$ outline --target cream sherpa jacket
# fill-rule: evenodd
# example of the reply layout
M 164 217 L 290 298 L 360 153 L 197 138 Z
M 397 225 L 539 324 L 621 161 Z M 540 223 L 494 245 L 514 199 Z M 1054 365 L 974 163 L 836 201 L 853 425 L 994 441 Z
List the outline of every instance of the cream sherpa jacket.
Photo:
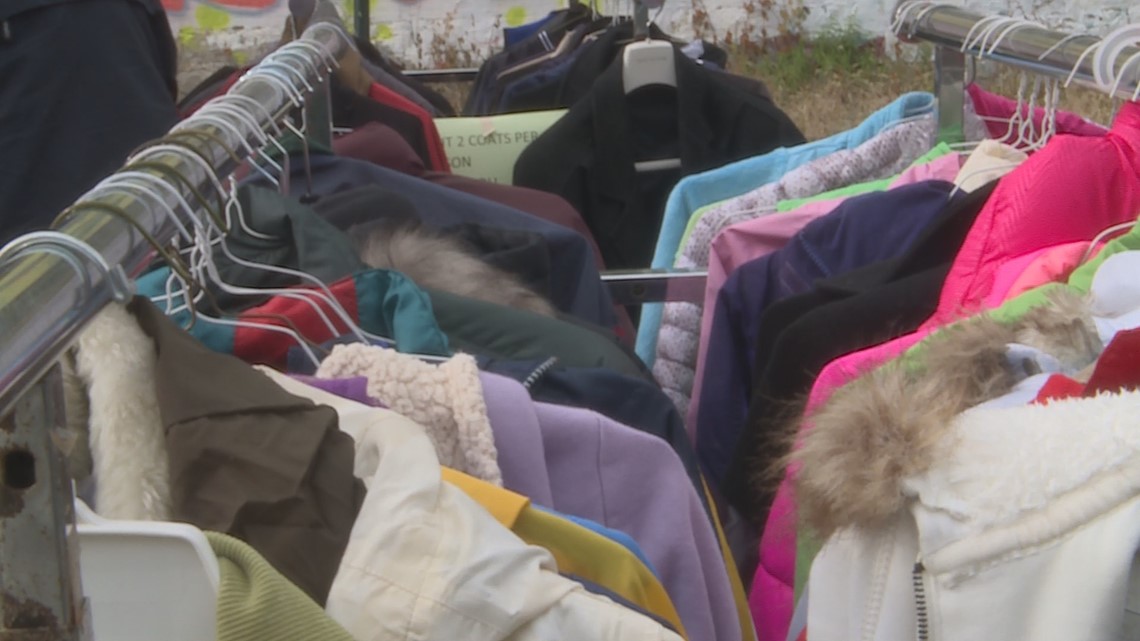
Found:
M 497 451 L 485 403 L 477 365 L 471 355 L 458 355 L 439 365 L 430 364 L 413 357 L 384 348 L 359 344 L 335 346 L 316 372 L 319 378 L 367 377 L 370 396 L 424 427 L 434 446 L 441 464 L 497 485 L 502 485 L 502 475 L 498 463 Z

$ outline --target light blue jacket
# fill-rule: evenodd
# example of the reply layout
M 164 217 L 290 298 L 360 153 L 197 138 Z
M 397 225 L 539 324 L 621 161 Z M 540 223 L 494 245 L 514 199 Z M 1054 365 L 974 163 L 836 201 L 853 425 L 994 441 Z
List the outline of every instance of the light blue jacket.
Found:
M 931 112 L 936 101 L 931 93 L 911 91 L 871 115 L 856 127 L 821 140 L 793 147 L 783 147 L 763 155 L 738 161 L 720 168 L 685 177 L 675 186 L 668 198 L 656 248 L 651 267 L 668 268 L 672 266 L 690 216 L 701 207 L 740 196 L 779 179 L 787 172 L 807 163 L 838 151 L 852 149 L 869 140 L 898 120 Z M 635 350 L 650 368 L 653 364 L 662 310 L 662 304 L 648 304 L 643 306 Z

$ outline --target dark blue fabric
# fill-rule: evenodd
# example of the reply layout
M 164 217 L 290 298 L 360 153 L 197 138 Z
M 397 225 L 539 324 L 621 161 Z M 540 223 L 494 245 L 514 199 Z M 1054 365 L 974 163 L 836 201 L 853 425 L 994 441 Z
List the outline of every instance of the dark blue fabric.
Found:
M 518 44 L 527 38 L 536 34 L 558 17 L 554 12 L 534 22 L 514 27 L 507 27 L 503 29 L 504 43 L 505 47 L 509 47 Z
M 399 194 L 413 204 L 420 220 L 428 227 L 445 230 L 468 223 L 475 223 L 488 228 L 534 232 L 545 240 L 550 252 L 550 302 L 563 312 L 605 328 L 615 328 L 616 318 L 608 290 L 601 281 L 590 244 L 580 234 L 509 207 L 362 161 L 314 153 L 311 158 L 312 194 L 319 197 L 335 194 L 359 187 L 373 185 Z M 302 157 L 291 156 L 290 192 L 297 197 L 303 196 L 309 188 Z M 377 221 L 390 213 L 382 206 L 360 214 Z M 269 185 L 264 177 L 254 174 L 247 182 Z M 327 215 L 318 202 L 312 205 L 323 215 Z
M 901 255 L 946 206 L 954 184 L 941 181 L 928 181 L 850 198 L 831 213 L 808 224 L 784 248 L 738 267 L 727 279 L 717 297 L 704 364 L 701 391 L 698 401 L 696 450 L 702 470 L 716 487 L 721 487 L 731 463 L 747 417 L 754 375 L 753 369 L 761 319 L 766 308 L 776 302 L 812 289 L 815 280 L 832 277 L 857 268 Z
M 179 120 L 175 103 L 176 48 L 159 0 L 87 0 L 67 3 L 60 0 L 1 0 L 0 5 L 0 144 L 7 158 L 0 173 L 0 245 L 21 234 L 50 227 L 58 214 L 109 174 L 119 169 L 133 148 L 165 134 Z
M 654 435 L 668 442 L 680 459 L 707 512 L 712 513 L 707 503 L 696 455 L 689 440 L 682 418 L 669 398 L 652 382 L 624 375 L 608 369 L 594 368 L 555 367 L 535 378 L 528 387 L 532 398 L 536 401 L 591 410 L 610 419 L 645 433 Z M 481 357 L 476 358 L 482 370 L 506 376 L 524 383 L 541 364 L 537 361 L 512 361 Z
M 499 100 L 498 111 L 502 113 L 559 108 L 559 105 L 545 98 L 554 93 L 581 53 L 589 47 L 583 46 L 562 57 L 540 66 L 538 69 L 506 85 L 503 89 Z

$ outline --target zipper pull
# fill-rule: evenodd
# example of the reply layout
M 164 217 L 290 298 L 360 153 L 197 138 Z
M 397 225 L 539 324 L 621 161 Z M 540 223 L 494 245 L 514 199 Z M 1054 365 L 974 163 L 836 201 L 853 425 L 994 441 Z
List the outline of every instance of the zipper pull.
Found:
M 912 580 L 914 592 L 916 623 L 916 640 L 921 641 L 928 641 L 930 637 L 928 608 L 924 577 L 925 569 L 920 557 L 914 565 L 912 572 Z

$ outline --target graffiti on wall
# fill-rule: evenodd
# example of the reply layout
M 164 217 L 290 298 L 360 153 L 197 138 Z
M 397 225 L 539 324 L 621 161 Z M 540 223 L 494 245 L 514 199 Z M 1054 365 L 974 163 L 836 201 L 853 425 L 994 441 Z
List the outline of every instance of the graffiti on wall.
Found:
M 566 0 L 371 0 L 372 39 L 413 67 L 474 67 L 502 45 L 502 28 L 531 22 L 566 4 Z M 273 41 L 279 34 L 287 9 L 287 0 L 161 0 L 169 13 L 172 26 L 185 44 L 194 38 L 215 49 L 246 49 Z M 1054 27 L 1097 33 L 1132 19 L 1133 0 L 963 0 L 964 5 L 988 12 L 1024 15 Z M 757 3 L 751 0 L 667 0 L 655 19 L 662 28 L 678 37 L 702 36 L 716 38 L 739 28 L 758 29 L 756 14 L 748 9 Z M 851 23 L 872 34 L 884 34 L 896 0 L 773 0 L 777 6 L 794 1 L 807 9 L 804 27 L 810 32 L 838 23 Z M 613 15 L 629 10 L 629 0 L 592 0 L 604 14 Z M 348 22 L 354 12 L 354 0 L 335 0 Z

